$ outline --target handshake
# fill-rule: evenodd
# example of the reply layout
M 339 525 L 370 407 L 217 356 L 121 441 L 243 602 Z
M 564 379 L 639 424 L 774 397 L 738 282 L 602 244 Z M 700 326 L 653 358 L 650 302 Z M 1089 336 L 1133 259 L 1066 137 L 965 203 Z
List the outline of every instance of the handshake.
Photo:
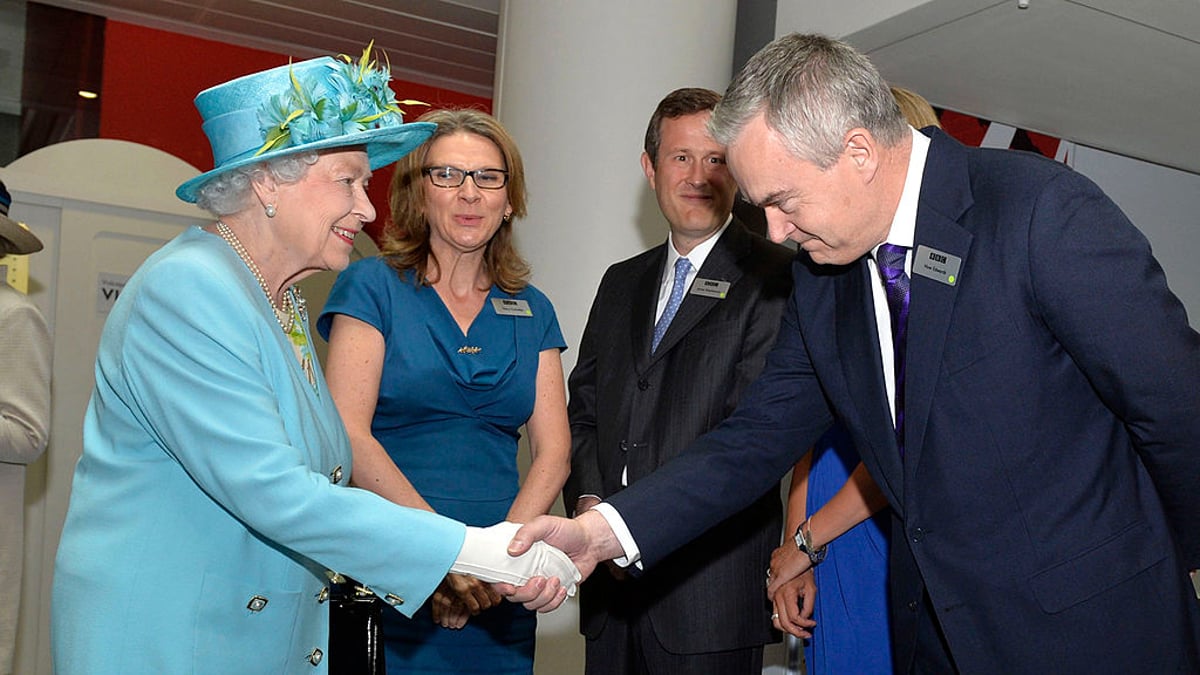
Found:
M 454 573 L 468 575 L 490 583 L 503 585 L 499 589 L 503 595 L 512 595 L 504 591 L 526 586 L 531 579 L 540 578 L 543 585 L 557 579 L 558 588 L 565 589 L 566 596 L 574 596 L 583 576 L 569 557 L 557 548 L 543 541 L 536 541 L 524 552 L 515 556 L 509 554 L 510 543 L 520 528 L 520 523 L 503 522 L 486 528 L 469 527 L 461 550 L 450 571 Z
M 495 584 L 501 595 L 530 609 L 545 612 L 555 609 L 570 595 L 574 595 L 578 584 L 590 574 L 599 562 L 629 555 L 622 548 L 609 524 L 596 510 L 589 510 L 572 519 L 549 516 L 539 516 L 523 526 L 507 522 L 486 528 L 468 527 L 466 539 L 451 571 L 470 575 Z

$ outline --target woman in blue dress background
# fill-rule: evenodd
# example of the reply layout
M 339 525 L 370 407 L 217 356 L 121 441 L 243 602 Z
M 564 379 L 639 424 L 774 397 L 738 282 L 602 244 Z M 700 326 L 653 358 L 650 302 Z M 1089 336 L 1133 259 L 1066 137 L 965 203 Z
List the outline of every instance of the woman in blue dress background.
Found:
M 886 675 L 892 672 L 887 584 L 889 518 L 884 499 L 865 471 L 849 434 L 839 425 L 834 425 L 794 467 L 788 501 L 785 533 L 794 533 L 801 527 L 810 532 L 812 519 L 828 518 L 817 525 L 827 532 L 834 527 L 830 536 L 818 540 L 831 542 L 817 550 L 824 558 L 810 570 L 817 590 L 811 599 L 805 598 L 807 583 L 800 577 L 784 584 L 772 595 L 778 628 L 804 637 L 806 672 L 810 675 L 836 675 L 844 672 L 859 675 Z M 796 546 L 788 535 L 780 548 L 795 552 Z M 809 609 L 815 626 L 805 619 Z M 807 609 L 801 606 L 805 599 L 810 603 Z
M 439 125 L 428 141 L 398 164 L 389 195 L 393 222 L 385 232 L 380 256 L 355 263 L 338 277 L 317 327 L 329 342 L 327 373 L 330 390 L 349 432 L 353 450 L 353 483 L 398 503 L 429 510 L 476 525 L 526 521 L 551 509 L 569 472 L 570 443 L 560 353 L 566 347 L 551 302 L 528 282 L 529 268 L 513 247 L 513 220 L 526 214 L 524 169 L 515 142 L 494 117 L 475 110 L 437 110 L 420 118 Z M 412 619 L 386 612 L 382 626 L 389 673 L 532 673 L 535 614 L 502 599 L 488 584 L 450 573 L 427 604 Z M 525 480 L 518 488 L 517 445 L 524 424 L 533 458 Z

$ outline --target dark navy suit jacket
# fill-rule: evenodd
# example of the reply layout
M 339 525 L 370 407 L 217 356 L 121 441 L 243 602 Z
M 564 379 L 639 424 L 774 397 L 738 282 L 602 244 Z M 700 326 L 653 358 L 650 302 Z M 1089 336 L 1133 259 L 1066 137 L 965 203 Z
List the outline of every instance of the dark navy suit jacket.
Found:
M 778 480 L 834 418 L 842 420 L 896 514 L 891 575 L 894 642 L 897 669 L 907 670 L 913 656 L 918 602 L 927 590 L 954 658 L 962 672 L 1199 672 L 1199 609 L 1185 572 L 1200 565 L 1200 342 L 1143 237 L 1096 185 L 1060 164 L 1024 153 L 968 148 L 934 131 L 918 203 L 915 242 L 962 259 L 954 286 L 914 274 L 908 330 L 905 459 L 898 455 L 885 389 L 865 258 L 845 266 L 817 266 L 802 254 L 794 266 L 794 292 L 764 372 L 748 389 L 735 414 L 669 465 L 609 500 L 624 517 L 649 566 Z

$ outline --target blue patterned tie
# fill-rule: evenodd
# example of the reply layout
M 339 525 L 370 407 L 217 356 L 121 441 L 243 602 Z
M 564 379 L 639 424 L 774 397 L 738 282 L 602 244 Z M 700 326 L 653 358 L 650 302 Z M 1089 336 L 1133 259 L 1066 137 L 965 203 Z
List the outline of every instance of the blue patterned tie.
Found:
M 895 390 L 895 429 L 901 457 L 904 455 L 904 405 L 905 353 L 910 296 L 910 279 L 904 270 L 908 248 L 886 243 L 879 247 L 876 256 L 878 268 L 885 284 L 887 300 L 890 312 L 894 354 Z
M 662 314 L 655 326 L 653 336 L 652 353 L 655 351 L 682 302 L 687 284 L 687 277 L 691 270 L 691 263 L 685 256 L 676 260 L 674 267 L 674 279 L 670 296 Z

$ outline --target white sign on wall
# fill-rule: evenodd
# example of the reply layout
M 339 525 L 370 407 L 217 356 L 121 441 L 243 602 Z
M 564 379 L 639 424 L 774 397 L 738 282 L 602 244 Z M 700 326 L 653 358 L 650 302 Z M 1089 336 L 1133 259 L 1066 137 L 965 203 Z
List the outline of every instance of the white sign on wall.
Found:
M 107 315 L 112 309 L 124 286 L 130 278 L 130 276 L 100 272 L 98 276 L 97 291 L 97 314 Z

